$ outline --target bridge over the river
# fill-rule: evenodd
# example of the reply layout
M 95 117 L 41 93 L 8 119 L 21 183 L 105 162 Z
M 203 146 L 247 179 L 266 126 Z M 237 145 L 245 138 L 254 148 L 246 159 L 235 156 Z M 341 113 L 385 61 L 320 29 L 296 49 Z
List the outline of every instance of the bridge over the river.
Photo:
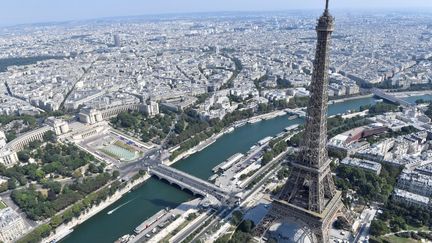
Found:
M 383 91 L 375 88 L 371 90 L 372 92 L 375 96 L 388 101 L 392 103 L 400 105 L 406 107 L 408 107 L 414 105 L 409 102 L 400 98 L 394 96 Z
M 286 108 L 285 111 L 290 114 L 296 115 L 300 117 L 306 117 L 306 112 L 301 109 L 302 108 L 290 109 L 291 108 Z
M 227 201 L 230 197 L 230 193 L 211 183 L 196 177 L 189 174 L 168 166 L 161 164 L 157 164 L 149 167 L 149 173 L 159 178 L 167 181 L 171 184 L 174 184 L 178 186 L 183 189 L 187 189 L 193 193 L 197 195 L 203 196 L 208 198 L 212 201 L 217 200 L 216 204 L 228 202 Z

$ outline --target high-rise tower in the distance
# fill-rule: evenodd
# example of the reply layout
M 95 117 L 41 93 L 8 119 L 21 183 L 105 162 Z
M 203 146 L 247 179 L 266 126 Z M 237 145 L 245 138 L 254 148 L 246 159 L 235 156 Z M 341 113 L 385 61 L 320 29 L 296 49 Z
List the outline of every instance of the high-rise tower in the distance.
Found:
M 327 149 L 327 122 L 328 100 L 328 77 L 331 37 L 334 27 L 334 18 L 330 15 L 328 7 L 328 0 L 326 0 L 326 7 L 324 13 L 319 19 L 316 29 L 318 37 L 311 86 L 311 95 L 307 111 L 305 130 L 297 161 L 292 162 L 292 171 L 278 198 L 273 201 L 271 209 L 255 230 L 255 236 L 263 236 L 272 224 L 278 222 L 282 223 L 288 219 L 293 219 L 297 222 L 303 222 L 303 233 L 313 242 L 328 242 L 329 228 L 337 217 L 349 218 L 346 209 L 341 200 L 341 192 L 336 190 L 331 172 Z
M 114 47 L 121 47 L 121 43 L 120 36 L 119 34 L 114 34 L 113 37 L 113 43 Z

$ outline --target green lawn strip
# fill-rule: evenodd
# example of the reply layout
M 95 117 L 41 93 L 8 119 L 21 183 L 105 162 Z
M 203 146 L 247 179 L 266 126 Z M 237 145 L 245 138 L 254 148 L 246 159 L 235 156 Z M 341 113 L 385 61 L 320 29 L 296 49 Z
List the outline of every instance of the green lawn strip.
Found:
M 129 152 L 133 153 L 137 152 L 133 147 L 124 143 L 120 141 L 117 141 L 113 144 L 115 145 L 129 151 Z
M 392 236 L 385 236 L 381 237 L 381 238 L 393 243 L 416 243 L 420 241 L 418 241 L 413 239 L 407 238 L 405 238 L 399 237 L 395 235 L 390 235 Z
M 0 200 L 0 209 L 8 208 L 7 207 L 7 206 L 4 202 Z

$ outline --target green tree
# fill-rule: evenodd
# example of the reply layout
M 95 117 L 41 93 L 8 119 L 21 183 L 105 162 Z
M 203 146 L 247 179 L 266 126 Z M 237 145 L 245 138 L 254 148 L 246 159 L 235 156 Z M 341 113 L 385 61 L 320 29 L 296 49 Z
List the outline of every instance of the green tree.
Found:
M 390 232 L 390 230 L 386 223 L 387 222 L 385 222 L 381 220 L 373 220 L 370 227 L 370 231 L 371 235 L 376 236 L 380 236 L 386 234 Z
M 63 221 L 62 217 L 60 215 L 56 215 L 52 217 L 50 221 L 50 225 L 54 228 L 57 228 Z
M 116 170 L 114 172 L 113 170 L 112 177 L 114 179 L 115 179 L 119 177 L 120 176 L 120 172 Z
M 8 190 L 8 184 L 6 181 L 5 183 L 1 183 L 0 186 L 0 192 L 3 192 Z
M 254 223 L 250 220 L 244 220 L 239 226 L 239 230 L 243 231 L 241 232 L 249 233 L 251 232 L 254 226 Z
M 238 225 L 241 221 L 243 217 L 243 213 L 240 211 L 237 210 L 232 213 L 231 224 L 234 225 Z
M 16 242 L 21 243 L 36 243 L 41 241 L 43 237 L 45 237 L 49 235 L 52 229 L 51 225 L 47 224 L 42 224 L 25 236 Z
M 56 136 L 55 132 L 50 130 L 51 131 L 47 131 L 43 136 L 43 140 L 46 142 L 52 142 L 52 143 L 56 142 Z
M 268 151 L 264 153 L 262 160 L 262 164 L 264 165 L 271 161 L 274 157 L 274 155 L 272 151 Z
M 9 142 L 13 140 L 17 137 L 16 134 L 16 132 L 15 131 L 11 131 L 11 132 L 6 133 L 6 138 L 7 142 Z
M 8 184 L 7 182 L 8 186 L 8 189 L 11 190 L 16 188 L 18 183 L 18 182 L 15 178 L 11 178 L 9 179 L 8 180 Z
M 397 111 L 399 106 L 383 102 L 381 102 L 374 105 L 369 108 L 369 112 L 371 115 L 375 115 L 382 114 L 388 112 Z
M 21 151 L 20 150 L 17 154 L 18 159 L 22 162 L 27 163 L 29 161 L 30 157 L 29 153 L 25 150 Z
M 57 194 L 61 192 L 62 187 L 61 183 L 56 181 L 50 180 L 48 181 L 44 181 L 42 182 L 42 186 L 47 189 L 51 190 Z

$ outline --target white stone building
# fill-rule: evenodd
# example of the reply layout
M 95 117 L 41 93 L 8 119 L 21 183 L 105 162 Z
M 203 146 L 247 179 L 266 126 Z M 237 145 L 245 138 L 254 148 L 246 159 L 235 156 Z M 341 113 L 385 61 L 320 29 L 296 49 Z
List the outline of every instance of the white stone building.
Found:
M 8 207 L 0 210 L 0 241 L 6 243 L 13 242 L 21 236 L 27 229 L 28 228 L 25 223 L 23 219 L 15 211 Z
M 3 131 L 0 131 L 0 164 L 2 164 L 6 166 L 6 167 L 10 167 L 12 166 L 18 162 L 18 158 L 16 152 L 12 150 L 8 147 L 6 145 L 6 137 Z

